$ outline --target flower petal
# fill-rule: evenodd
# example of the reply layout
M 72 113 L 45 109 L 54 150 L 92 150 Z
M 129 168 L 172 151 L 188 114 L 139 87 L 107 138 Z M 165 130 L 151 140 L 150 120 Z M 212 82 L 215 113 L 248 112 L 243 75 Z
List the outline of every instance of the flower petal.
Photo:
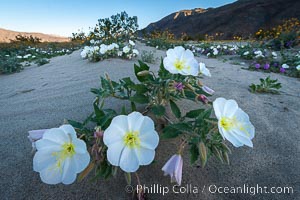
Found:
M 163 167 L 162 169 L 164 172 L 165 177 L 167 175 L 171 175 L 172 177 L 175 170 L 177 159 L 176 160 L 177 156 L 178 155 L 173 155 L 167 162 Z
M 57 141 L 53 141 L 46 139 L 43 139 L 36 141 L 35 144 L 37 150 L 40 150 L 49 149 L 53 152 L 58 151 L 61 149 L 61 144 L 56 142 Z
M 67 158 L 64 162 L 64 164 L 62 174 L 62 183 L 65 184 L 69 184 L 73 183 L 76 179 L 76 163 L 75 165 L 73 161 L 72 163 L 72 158 Z
M 153 161 L 155 156 L 155 152 L 154 150 L 141 147 L 140 148 L 136 148 L 135 151 L 138 158 L 139 164 L 140 165 L 148 165 Z
M 88 152 L 84 153 L 86 154 L 75 154 L 73 157 L 73 161 L 76 166 L 76 173 L 79 173 L 85 169 L 88 165 L 90 161 L 90 156 Z
M 111 123 L 109 127 L 104 131 L 103 137 L 103 141 L 106 146 L 108 146 L 116 142 L 123 141 L 123 138 L 125 134 L 125 130 L 121 130 L 116 124 Z
M 216 117 L 219 119 L 222 117 L 224 108 L 226 101 L 226 99 L 221 97 L 222 98 L 218 98 L 213 102 L 213 106 Z
M 33 170 L 37 172 L 41 171 L 47 168 L 48 166 L 55 165 L 56 161 L 56 160 L 55 156 L 50 155 L 53 153 L 52 149 L 48 148 L 47 150 L 41 150 L 36 152 L 33 159 Z
M 76 138 L 76 139 L 71 142 L 74 144 L 76 154 L 83 154 L 87 152 L 87 149 L 86 144 L 83 140 L 79 139 Z
M 70 125 L 68 124 L 66 124 L 59 127 L 61 129 L 66 133 L 71 135 L 72 139 L 77 138 L 76 132 L 74 128 Z
M 115 166 L 119 166 L 120 164 L 120 160 L 122 153 L 123 150 L 125 146 L 124 147 L 124 143 L 123 141 L 119 141 L 109 145 L 107 152 L 107 158 L 110 163 Z
M 227 100 L 224 106 L 223 115 L 224 116 L 228 117 L 232 117 L 236 112 L 238 109 L 238 105 L 236 101 L 234 100 Z
M 154 130 L 149 129 L 149 131 L 145 133 L 146 132 L 141 133 L 139 137 L 140 139 L 140 145 L 145 148 L 152 149 L 154 150 L 158 145 L 159 141 L 159 137 L 157 132 Z
M 137 112 L 133 112 L 129 114 L 127 119 L 128 121 L 128 129 L 131 131 L 135 131 L 140 130 L 141 127 L 144 121 L 144 117 L 145 118 L 141 113 Z
M 62 144 L 70 140 L 70 138 L 68 136 L 62 129 L 58 128 L 53 128 L 51 129 L 50 129 L 44 133 L 43 138 L 44 139 L 46 139 L 57 143 Z
M 47 184 L 57 184 L 61 182 L 62 179 L 62 175 L 60 167 L 59 169 L 56 165 L 50 165 L 49 167 L 44 169 L 45 170 L 40 171 L 40 176 L 42 181 Z
M 139 161 L 135 152 L 134 148 L 125 147 L 123 151 L 122 152 L 120 162 L 120 167 L 123 171 L 128 172 L 134 172 L 138 170 L 139 166 Z
M 243 146 L 243 142 L 242 144 L 236 137 L 235 138 L 231 132 L 225 131 L 222 127 L 221 130 L 223 136 L 224 134 L 224 136 L 229 142 L 233 144 L 233 146 L 238 147 L 239 147 Z

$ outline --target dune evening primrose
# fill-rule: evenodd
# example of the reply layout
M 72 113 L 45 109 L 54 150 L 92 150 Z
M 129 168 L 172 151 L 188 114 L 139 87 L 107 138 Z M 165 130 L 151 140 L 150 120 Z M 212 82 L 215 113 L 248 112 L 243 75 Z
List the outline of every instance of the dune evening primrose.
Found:
M 162 170 L 163 172 L 164 170 L 164 175 L 170 175 L 171 177 L 171 182 L 175 182 L 179 185 L 181 185 L 182 175 L 183 160 L 181 155 L 180 154 L 176 154 L 172 156 L 163 167 Z
M 218 125 L 220 134 L 229 141 L 236 147 L 240 147 L 241 146 L 246 145 L 253 148 L 252 138 L 253 139 L 255 132 L 254 126 L 250 123 L 249 117 L 243 110 L 239 108 L 237 103 L 233 100 L 227 100 L 223 98 L 217 98 L 213 103 L 213 107 L 218 121 Z
M 289 65 L 285 64 L 284 63 L 281 67 L 285 69 L 288 69 L 289 67 Z
M 107 154 L 107 158 L 110 163 L 115 166 L 120 166 L 121 169 L 126 172 L 133 172 L 137 171 L 140 165 L 149 165 L 154 159 L 155 153 L 155 149 L 158 145 L 159 139 L 158 135 L 154 128 L 154 123 L 149 117 L 145 116 L 138 112 L 133 112 L 127 116 L 125 115 L 121 115 L 114 117 L 110 125 L 104 132 L 103 140 L 105 145 L 108 147 Z
M 167 53 L 167 57 L 164 58 L 163 63 L 166 70 L 173 74 L 177 74 L 197 76 L 199 72 L 199 65 L 193 54 L 189 49 L 185 50 L 183 47 L 179 46 L 173 49 L 169 49 L 166 53 Z
M 129 53 L 130 49 L 128 46 L 124 46 L 126 47 L 123 47 L 123 51 L 125 54 Z
M 200 62 L 199 65 L 199 70 L 200 74 L 202 74 L 206 76 L 211 77 L 211 73 L 210 73 L 209 69 L 207 69 L 204 63 Z
M 90 156 L 87 150 L 85 142 L 77 138 L 76 133 L 74 129 L 71 125 L 63 125 L 58 128 L 53 128 L 48 130 L 43 134 L 43 138 L 35 142 L 36 147 L 37 151 L 33 159 L 33 167 L 34 171 L 39 172 L 41 179 L 44 183 L 51 184 L 56 184 L 61 183 L 66 184 L 70 184 L 74 182 L 76 178 L 77 173 L 81 172 L 86 168 L 90 161 Z

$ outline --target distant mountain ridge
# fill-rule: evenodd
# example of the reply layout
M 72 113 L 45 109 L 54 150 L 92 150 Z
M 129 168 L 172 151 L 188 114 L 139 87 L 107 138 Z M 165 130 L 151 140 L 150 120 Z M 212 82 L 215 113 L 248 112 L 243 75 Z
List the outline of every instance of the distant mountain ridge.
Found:
M 150 33 L 155 30 L 160 31 L 168 30 L 173 33 L 179 38 L 183 32 L 190 36 L 195 37 L 206 34 L 213 35 L 216 33 L 223 33 L 221 40 L 222 39 L 231 39 L 237 35 L 246 37 L 254 33 L 261 28 L 270 28 L 280 23 L 285 19 L 296 18 L 300 19 L 300 0 L 241 0 L 216 8 L 203 9 L 199 8 L 188 10 L 184 10 L 173 13 L 156 22 L 150 24 L 138 33 Z
M 5 29 L 1 28 L 0 29 L 0 43 L 6 42 L 10 42 L 10 40 L 14 40 L 17 35 L 29 36 L 32 35 L 33 37 L 37 37 L 43 39 L 40 41 L 45 42 L 64 42 L 69 41 L 69 38 L 65 37 L 57 36 L 48 34 L 31 32 L 19 32 Z

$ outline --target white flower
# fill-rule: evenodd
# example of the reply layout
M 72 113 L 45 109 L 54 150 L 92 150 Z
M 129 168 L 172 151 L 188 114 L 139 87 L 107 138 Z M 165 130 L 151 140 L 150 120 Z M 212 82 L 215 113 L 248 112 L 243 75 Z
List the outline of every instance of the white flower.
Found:
M 83 59 L 87 57 L 87 51 L 85 49 L 83 50 L 82 51 L 80 54 Z
M 100 48 L 98 46 L 94 46 L 94 51 L 98 51 Z
M 114 117 L 109 127 L 105 130 L 103 138 L 104 144 L 108 147 L 107 154 L 107 158 L 110 163 L 115 166 L 120 166 L 121 169 L 126 172 L 133 172 L 137 171 L 140 165 L 149 165 L 153 161 L 155 154 L 155 148 L 157 147 L 159 140 L 158 134 L 154 129 L 154 123 L 149 117 L 145 116 L 138 112 L 133 112 L 127 116 L 125 115 L 121 115 Z
M 125 54 L 129 53 L 130 49 L 128 46 L 124 46 L 126 47 L 123 47 L 123 51 Z
M 218 55 L 218 51 L 217 48 L 214 48 L 213 51 L 213 55 L 216 55 L 214 56 Z
M 171 177 L 171 182 L 175 182 L 179 185 L 181 185 L 182 175 L 183 160 L 181 155 L 180 154 L 176 154 L 172 156 L 163 167 L 162 170 L 164 171 L 164 175 L 170 175 Z
M 275 57 L 277 57 L 277 53 L 276 52 L 272 52 L 272 56 Z
M 212 53 L 207 53 L 206 57 L 207 56 L 208 58 L 211 54 Z
M 118 51 L 117 55 L 120 57 L 124 54 L 123 53 L 122 51 Z
M 207 69 L 204 63 L 200 62 L 199 65 L 199 70 L 200 74 L 202 74 L 206 76 L 211 77 L 211 75 L 209 69 Z
M 299 72 L 300 70 L 300 65 L 296 66 L 296 68 Z
M 133 49 L 133 54 L 139 55 L 139 51 L 137 49 Z
M 35 142 L 36 147 L 37 151 L 33 159 L 33 167 L 34 171 L 39 172 L 41 179 L 44 183 L 51 184 L 57 184 L 62 182 L 64 184 L 70 184 L 74 182 L 76 178 L 76 174 L 82 171 L 86 168 L 90 161 L 90 156 L 87 150 L 85 142 L 77 138 L 76 133 L 74 129 L 71 125 L 63 125 L 58 128 L 53 128 L 48 130 L 44 133 L 43 138 Z
M 108 50 L 108 49 L 107 45 L 103 44 L 101 45 L 100 46 L 100 54 L 105 54 Z
M 188 75 L 197 76 L 199 72 L 199 65 L 193 54 L 189 49 L 185 50 L 183 47 L 179 46 L 173 49 L 169 49 L 166 53 L 167 57 L 164 58 L 163 63 L 166 70 L 173 74 L 177 74 L 178 73 L 184 75 Z
M 92 44 L 96 43 L 95 42 L 94 39 L 90 40 L 91 45 Z
M 262 51 L 258 50 L 259 51 L 255 51 L 254 53 L 256 56 L 255 55 L 256 58 L 263 57 L 265 56 L 263 55 Z
M 227 47 L 228 46 L 223 46 L 223 50 L 224 48 L 226 51 Z
M 284 65 L 283 63 L 282 68 L 287 69 L 289 68 L 289 65 L 285 64 Z
M 245 56 L 249 55 L 249 51 L 247 51 L 242 54 Z
M 18 59 L 22 59 L 22 56 L 17 56 Z
M 132 46 L 135 46 L 135 43 L 131 40 L 129 40 L 129 44 Z
M 244 144 L 250 147 L 253 147 L 253 144 L 251 140 L 254 136 L 255 132 L 255 128 L 251 123 L 247 114 L 243 110 L 239 108 L 237 103 L 233 100 L 227 100 L 223 98 L 217 98 L 213 103 L 213 107 L 218 121 L 218 125 L 220 134 L 229 141 L 236 147 L 244 146 Z
M 110 44 L 114 46 L 114 48 L 119 49 L 119 45 L 115 43 Z

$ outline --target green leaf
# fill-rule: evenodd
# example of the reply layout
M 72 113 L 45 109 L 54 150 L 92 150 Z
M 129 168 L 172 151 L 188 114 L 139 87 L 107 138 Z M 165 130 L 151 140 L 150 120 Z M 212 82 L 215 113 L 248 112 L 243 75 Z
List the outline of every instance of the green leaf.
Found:
M 180 118 L 181 116 L 181 112 L 179 108 L 175 102 L 171 100 L 170 101 L 170 106 L 172 111 L 175 116 L 175 117 Z
M 130 101 L 142 104 L 145 104 L 149 102 L 149 101 L 148 97 L 142 94 L 140 94 L 136 93 L 134 96 L 130 97 Z
M 153 113 L 157 116 L 159 116 L 159 117 L 164 115 L 165 113 L 165 107 L 161 105 L 156 105 L 151 108 L 151 109 Z
M 140 94 L 144 94 L 144 93 L 148 92 L 148 88 L 144 85 L 142 84 L 137 84 L 131 87 L 136 91 L 136 92 Z
M 195 118 L 199 116 L 204 110 L 205 109 L 195 109 L 197 110 L 192 110 L 186 113 L 186 117 L 191 118 Z
M 184 122 L 179 122 L 181 123 L 172 124 L 168 125 L 171 127 L 182 132 L 193 132 L 193 131 L 192 127 L 188 124 Z
M 199 151 L 197 146 L 198 145 L 192 144 L 190 148 L 190 160 L 191 164 L 194 164 L 198 159 L 199 155 Z
M 67 120 L 69 124 L 73 126 L 74 128 L 81 129 L 83 128 L 83 124 L 82 123 L 71 120 Z
M 161 135 L 162 140 L 163 139 L 168 139 L 177 137 L 177 136 L 182 132 L 178 130 L 169 126 L 168 126 L 164 128 L 162 132 L 164 133 Z

